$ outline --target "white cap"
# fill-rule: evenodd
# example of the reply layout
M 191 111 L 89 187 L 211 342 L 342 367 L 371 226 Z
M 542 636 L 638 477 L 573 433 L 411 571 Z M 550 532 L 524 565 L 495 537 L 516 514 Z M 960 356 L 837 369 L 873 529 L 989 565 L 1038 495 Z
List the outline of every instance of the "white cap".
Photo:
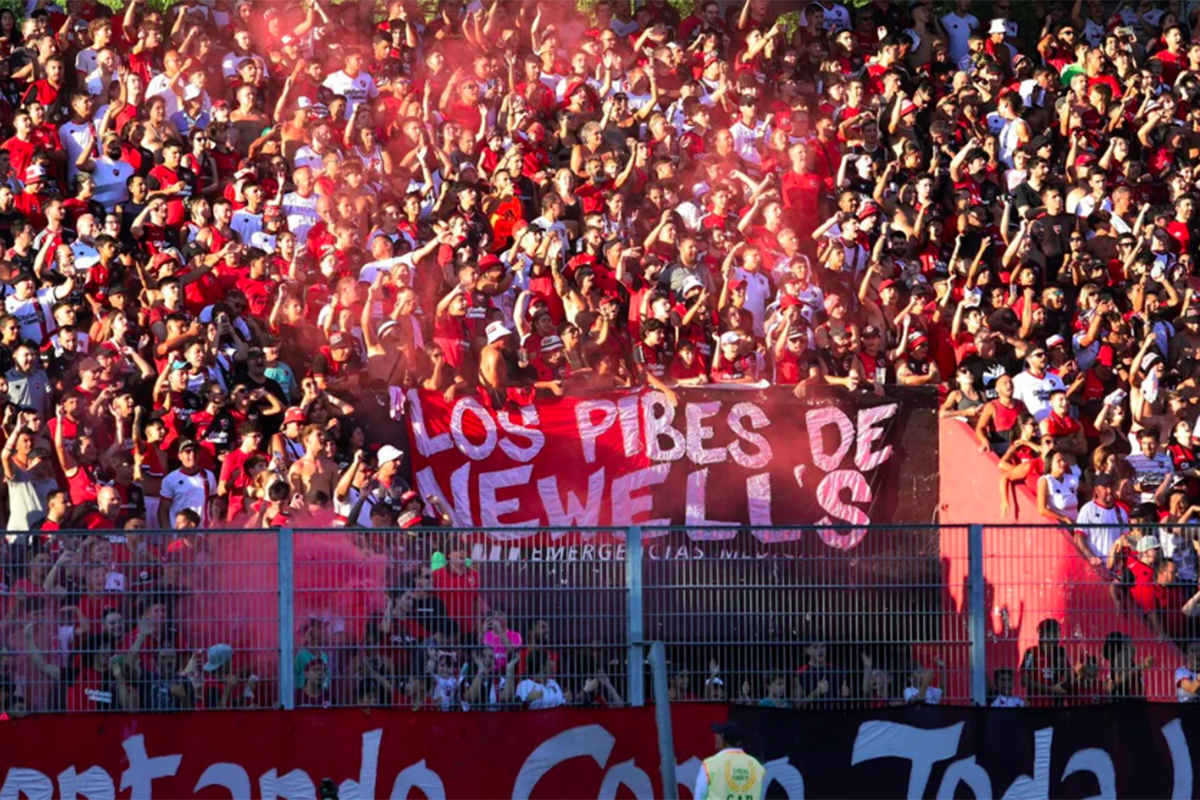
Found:
M 736 344 L 740 342 L 741 338 L 740 334 L 734 331 L 728 331 L 720 336 L 720 344 Z
M 183 97 L 185 101 L 195 100 L 201 97 L 203 93 L 199 87 L 190 84 L 184 89 Z
M 1007 22 L 1003 19 L 991 19 L 988 31 L 989 35 L 994 34 L 1007 34 Z
M 313 101 L 308 97 L 303 95 L 298 98 L 296 102 L 297 108 L 302 109 L 310 109 L 313 105 Z
M 501 321 L 495 321 L 486 326 L 487 344 L 491 344 L 512 334 L 512 331 L 505 326 Z
M 384 445 L 379 450 L 377 454 L 377 465 L 382 466 L 393 461 L 403 458 L 403 451 L 391 445 Z
M 698 278 L 694 276 L 690 276 L 683 281 L 680 295 L 685 296 L 692 290 L 698 288 L 703 289 L 703 282 Z
M 1140 539 L 1137 544 L 1137 551 L 1139 554 L 1148 552 L 1155 549 L 1160 549 L 1161 545 L 1159 539 L 1153 535 L 1147 535 Z

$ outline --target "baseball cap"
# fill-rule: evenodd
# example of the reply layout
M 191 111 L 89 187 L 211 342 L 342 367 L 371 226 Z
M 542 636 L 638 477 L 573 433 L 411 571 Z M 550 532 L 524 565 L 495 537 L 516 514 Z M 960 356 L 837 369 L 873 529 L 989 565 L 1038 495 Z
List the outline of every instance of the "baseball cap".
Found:
M 194 85 L 188 85 L 184 91 L 183 96 L 185 101 L 195 100 L 201 97 L 203 93 L 201 89 Z
M 886 279 L 880 283 L 880 291 L 890 288 L 895 288 L 900 286 L 899 282 L 894 279 Z
M 228 644 L 220 643 L 211 646 L 208 650 L 206 662 L 203 666 L 203 670 L 207 672 L 213 672 L 227 665 L 232 659 L 234 651 L 232 647 Z
M 32 272 L 27 270 L 23 270 L 18 272 L 9 279 L 8 283 L 14 287 L 18 284 L 27 280 L 36 282 L 38 277 Z
M 919 110 L 918 106 L 914 103 L 909 103 L 903 107 L 901 111 L 901 117 L 906 116 L 917 113 Z
M 863 328 L 861 336 L 867 338 L 881 335 L 880 329 L 873 325 L 868 325 Z
M 879 213 L 880 209 L 875 203 L 866 203 L 856 216 L 860 220 L 864 220 L 874 215 Z M 906 108 L 905 113 L 909 113 Z
M 197 449 L 198 446 L 195 440 L 189 439 L 184 439 L 179 444 L 177 449 L 179 453 L 190 449 L 192 450 Z
M 784 296 L 780 301 L 780 310 L 785 310 L 794 306 L 801 306 L 802 302 L 797 296 L 788 294 Z
M 1066 341 L 1063 336 L 1056 334 L 1049 337 L 1046 341 L 1046 345 L 1047 349 L 1066 345 Z
M 297 100 L 296 103 L 297 108 L 302 109 L 310 109 L 314 106 L 312 101 L 309 97 L 301 95 Z
M 498 266 L 503 267 L 504 265 L 500 258 L 494 254 L 488 253 L 483 256 L 478 260 L 477 267 L 480 272 L 484 272 L 490 269 Z
M 501 339 L 512 334 L 512 331 L 499 321 L 495 321 L 486 326 L 485 330 L 488 344 L 492 344 Z
M 349 348 L 352 346 L 351 338 L 346 332 L 335 332 L 330 338 L 329 343 L 330 349 Z
M 384 445 L 379 450 L 377 454 L 376 461 L 379 466 L 383 465 L 402 458 L 404 453 L 393 445 Z
M 927 338 L 925 334 L 919 331 L 911 332 L 908 338 L 908 346 L 911 348 L 915 348 L 927 343 Z
M 546 353 L 561 350 L 564 346 L 562 339 L 558 336 L 552 335 L 544 338 L 542 341 L 540 349 L 542 353 Z
M 1091 165 L 1098 162 L 1097 156 L 1089 152 L 1083 152 L 1078 155 L 1075 160 L 1075 167 Z
M 297 423 L 302 425 L 306 423 L 307 419 L 305 412 L 301 408 L 293 406 L 287 409 L 284 416 L 284 425 L 293 423 Z
M 690 276 L 685 279 L 682 285 L 681 294 L 685 296 L 694 289 L 703 289 L 703 283 L 698 277 Z
M 32 164 L 27 167 L 25 174 L 25 182 L 29 183 L 43 178 L 46 174 L 46 170 L 42 167 L 36 164 Z
M 745 279 L 736 278 L 729 281 L 728 287 L 731 292 L 744 288 L 748 285 Z
M 1137 546 L 1137 551 L 1139 554 L 1148 552 L 1156 549 L 1160 549 L 1161 545 L 1159 539 L 1153 535 L 1147 535 L 1138 541 Z
M 722 345 L 731 344 L 738 344 L 741 339 L 740 334 L 734 331 L 728 331 L 720 336 L 720 342 Z

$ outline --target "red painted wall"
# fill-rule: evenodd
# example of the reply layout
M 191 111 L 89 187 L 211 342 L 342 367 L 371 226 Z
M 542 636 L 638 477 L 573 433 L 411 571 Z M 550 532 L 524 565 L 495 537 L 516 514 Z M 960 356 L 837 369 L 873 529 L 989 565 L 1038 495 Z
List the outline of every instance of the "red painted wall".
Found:
M 944 420 L 940 427 L 940 522 L 944 525 L 980 523 L 988 526 L 984 532 L 984 568 L 988 671 L 1003 667 L 1018 669 L 1023 652 L 1037 643 L 1036 626 L 1043 618 L 1054 617 L 1062 624 L 1064 644 L 1072 662 L 1086 654 L 1095 655 L 1103 668 L 1100 652 L 1105 637 L 1112 631 L 1122 631 L 1135 640 L 1139 657 L 1153 655 L 1158 663 L 1146 675 L 1146 694 L 1153 699 L 1174 699 L 1173 672 L 1182 662 L 1182 654 L 1170 643 L 1160 642 L 1139 614 L 1119 609 L 1107 579 L 1092 569 L 1078 553 L 1064 529 L 1043 525 L 1037 511 L 1036 496 L 1024 485 L 1018 485 L 1007 516 L 1000 513 L 998 458 L 990 452 L 982 453 L 971 429 L 959 420 Z M 965 529 L 942 535 L 941 550 L 949 610 L 958 611 L 958 616 L 948 615 L 946 623 L 954 633 L 965 618 L 967 598 L 967 537 Z

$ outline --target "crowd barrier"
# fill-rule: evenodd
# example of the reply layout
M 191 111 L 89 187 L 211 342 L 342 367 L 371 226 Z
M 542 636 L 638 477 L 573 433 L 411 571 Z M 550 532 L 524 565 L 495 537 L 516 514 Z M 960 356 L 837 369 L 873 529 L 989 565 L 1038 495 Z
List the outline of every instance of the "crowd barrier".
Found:
M 787 707 L 870 708 L 907 703 L 986 704 L 1081 705 L 1128 697 L 1173 701 L 1193 629 L 1182 609 L 1195 590 L 1193 574 L 1156 587 L 1137 583 L 1126 569 L 1096 567 L 1083 558 L 1063 529 L 1039 526 L 871 526 L 853 551 L 828 546 L 830 528 L 699 531 L 641 528 L 549 531 L 512 538 L 483 530 L 281 530 L 142 533 L 130 538 L 63 533 L 61 550 L 38 553 L 8 592 L 0 665 L 2 713 L 374 706 L 476 711 L 530 705 L 529 691 L 550 705 L 643 706 L 654 697 L 646 659 L 650 642 L 665 643 L 669 699 Z M 1160 539 L 1194 537 L 1194 531 L 1159 529 Z

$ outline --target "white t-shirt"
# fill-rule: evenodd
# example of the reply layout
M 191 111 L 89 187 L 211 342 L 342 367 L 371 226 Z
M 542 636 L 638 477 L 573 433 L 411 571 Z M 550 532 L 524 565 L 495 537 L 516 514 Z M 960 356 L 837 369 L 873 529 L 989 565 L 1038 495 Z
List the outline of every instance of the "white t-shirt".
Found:
M 828 32 L 840 27 L 848 29 L 852 28 L 850 15 L 848 11 L 843 5 L 835 3 L 831 5 L 823 3 L 817 3 L 823 12 L 823 29 Z M 808 26 L 807 10 L 810 5 L 805 3 L 805 8 L 801 11 L 800 24 L 804 26 Z
M 1180 685 L 1183 680 L 1195 681 L 1198 677 L 1197 673 L 1191 670 L 1185 665 L 1176 669 L 1174 679 L 1175 680 L 1177 701 L 1181 703 L 1193 703 L 1200 702 L 1200 694 L 1194 694 L 1183 689 Z
M 941 703 L 943 697 L 943 693 L 941 689 L 935 686 L 931 686 L 926 689 L 924 703 L 930 705 L 936 705 Z M 903 698 L 905 702 L 911 702 L 917 699 L 920 693 L 918 688 L 914 687 L 906 687 L 903 694 Z
M 16 318 L 20 327 L 20 340 L 32 340 L 40 345 L 57 327 L 52 314 L 52 308 L 56 300 L 52 289 L 41 289 L 31 298 L 22 301 L 13 294 L 7 296 L 4 301 L 6 312 Z
M 751 164 L 761 164 L 762 157 L 755 146 L 757 142 L 766 140 L 768 135 L 768 127 L 764 121 L 757 121 L 752 129 L 739 120 L 728 129 L 734 141 L 734 147 L 739 156 Z
M 1051 410 L 1049 399 L 1051 392 L 1057 390 L 1065 390 L 1065 386 L 1060 377 L 1052 373 L 1048 372 L 1041 378 L 1036 377 L 1026 370 L 1022 372 L 1013 379 L 1014 387 L 1014 398 L 1024 403 L 1028 411 L 1034 418 L 1039 423 L 1049 415 Z
M 75 67 L 77 71 L 82 72 L 85 76 L 90 74 L 97 69 L 97 51 L 93 48 L 89 48 L 82 50 L 77 54 L 75 62 Z
M 388 259 L 370 262 L 364 265 L 360 270 L 358 281 L 372 284 L 380 272 L 390 273 L 397 264 L 406 264 L 411 270 L 415 270 L 411 252 Z
M 960 16 L 952 11 L 941 18 L 941 23 L 946 32 L 948 39 L 948 54 L 951 61 L 956 64 L 969 52 L 968 40 L 971 33 L 980 27 L 979 19 L 972 15 Z
M 262 230 L 263 222 L 261 214 L 253 214 L 245 210 L 237 210 L 232 216 L 230 227 L 237 232 L 241 241 L 245 243 L 249 243 L 253 235 Z
M 1073 520 L 1078 516 L 1078 495 L 1079 477 L 1075 472 L 1069 471 L 1064 473 L 1061 479 L 1057 479 L 1047 472 L 1040 478 L 1047 483 L 1047 507 Z
M 1165 480 L 1174 473 L 1173 461 L 1168 454 L 1160 452 L 1151 458 L 1142 453 L 1131 453 L 1127 458 L 1127 463 L 1135 470 L 1134 483 L 1139 483 L 1156 488 Z M 1141 502 L 1154 502 L 1154 490 L 1141 492 L 1139 498 Z
M 1090 500 L 1080 510 L 1075 522 L 1082 527 L 1092 554 L 1104 560 L 1111 551 L 1113 546 L 1128 527 L 1128 516 L 1118 507 L 1105 508 Z
M 200 516 L 203 525 L 207 518 L 207 499 L 217 491 L 216 480 L 211 470 L 202 469 L 194 475 L 187 475 L 181 470 L 176 470 L 168 474 L 162 481 L 160 495 L 161 500 L 170 504 L 169 511 L 169 523 L 174 525 L 176 514 L 185 509 L 191 509 Z
M 165 103 L 166 115 L 169 118 L 180 111 L 180 104 L 179 97 L 172 88 L 173 80 L 164 73 L 158 73 L 148 84 L 145 93 L 147 99 L 157 96 L 162 97 Z
M 358 105 L 378 97 L 379 91 L 372 76 L 365 71 L 360 71 L 356 77 L 352 78 L 343 71 L 339 71 L 329 75 L 322 84 L 336 95 L 342 95 L 348 100 L 344 118 L 350 119 Z
M 349 520 L 349 515 L 360 496 L 360 492 L 356 487 L 351 487 L 345 499 L 334 498 L 334 513 L 347 519 L 347 524 L 365 528 L 371 528 L 371 512 L 375 504 L 369 499 L 362 504 L 357 521 Z
M 749 272 L 739 267 L 734 270 L 734 279 L 746 281 L 746 299 L 745 308 L 754 315 L 754 332 L 756 336 L 764 336 L 764 323 L 767 305 L 771 302 L 771 291 L 769 278 L 761 272 Z
M 540 688 L 542 692 L 542 696 L 528 705 L 529 710 L 540 710 L 558 707 L 565 704 L 565 698 L 561 688 L 554 679 L 546 679 L 543 684 L 539 684 L 531 679 L 527 678 L 519 683 L 516 692 L 518 699 L 524 704 L 528 697 L 536 690 Z
M 94 126 L 90 121 L 80 124 L 68 121 L 59 128 L 59 139 L 67 155 L 67 177 L 69 182 L 80 171 L 76 164 L 77 160 L 82 154 L 90 139 L 94 148 L 96 144 Z
M 92 174 L 95 184 L 95 192 L 94 199 L 108 211 L 114 210 L 117 204 L 129 201 L 129 194 L 126 184 L 127 180 L 134 174 L 134 168 L 128 163 L 122 160 L 112 161 L 105 156 L 94 158 L 94 168 Z
M 308 232 L 320 219 L 317 209 L 318 196 L 315 192 L 306 198 L 293 191 L 283 196 L 283 212 L 287 219 L 288 229 L 296 235 L 298 244 L 302 246 L 306 243 Z M 318 166 L 320 160 L 318 156 Z

